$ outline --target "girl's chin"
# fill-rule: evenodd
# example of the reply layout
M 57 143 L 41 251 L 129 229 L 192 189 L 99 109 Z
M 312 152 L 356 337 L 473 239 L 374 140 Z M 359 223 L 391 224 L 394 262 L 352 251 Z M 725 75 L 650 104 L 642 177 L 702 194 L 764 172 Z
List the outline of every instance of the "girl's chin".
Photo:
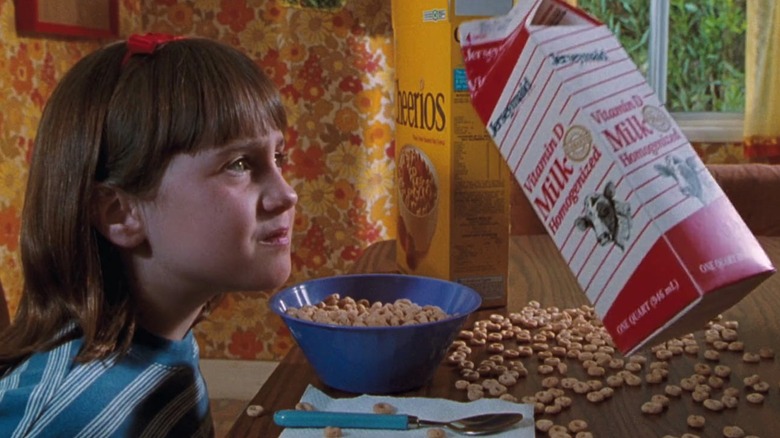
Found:
M 282 266 L 270 272 L 266 270 L 266 275 L 258 279 L 255 290 L 260 290 L 267 291 L 279 288 L 284 285 L 286 281 L 290 278 L 291 270 L 289 265 L 285 266 Z

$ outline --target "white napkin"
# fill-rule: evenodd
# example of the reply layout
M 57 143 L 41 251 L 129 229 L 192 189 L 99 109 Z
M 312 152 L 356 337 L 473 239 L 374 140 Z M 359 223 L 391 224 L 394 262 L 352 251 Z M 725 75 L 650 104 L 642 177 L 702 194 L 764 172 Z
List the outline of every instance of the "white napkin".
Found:
M 436 421 L 450 421 L 469 416 L 488 413 L 520 413 L 524 415 L 524 419 L 513 427 L 490 437 L 511 437 L 518 438 L 527 437 L 534 438 L 534 428 L 533 405 L 505 401 L 498 399 L 483 399 L 466 403 L 436 398 L 379 396 L 363 395 L 352 398 L 332 398 L 309 384 L 300 401 L 310 403 L 319 411 L 332 411 L 366 413 L 371 413 L 374 405 L 380 402 L 388 403 L 397 408 L 397 413 L 412 415 L 422 419 Z M 427 427 L 405 431 L 391 430 L 341 429 L 344 437 L 389 438 L 402 436 L 411 437 L 426 437 Z M 322 429 L 304 428 L 285 428 L 280 438 L 303 438 L 314 437 L 321 438 L 323 433 Z M 456 437 L 461 435 L 442 426 L 447 432 L 447 436 Z

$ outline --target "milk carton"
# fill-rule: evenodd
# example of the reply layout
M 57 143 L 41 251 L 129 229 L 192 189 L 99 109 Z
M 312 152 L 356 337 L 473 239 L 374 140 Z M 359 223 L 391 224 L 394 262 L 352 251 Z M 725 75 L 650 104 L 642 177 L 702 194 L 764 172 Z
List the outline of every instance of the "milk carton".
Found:
M 771 262 L 641 74 L 609 29 L 582 11 L 555 0 L 523 0 L 505 16 L 461 24 L 460 35 L 474 105 L 491 137 L 618 347 L 623 353 L 631 353 L 651 342 L 703 328 L 706 321 L 731 306 L 775 271 Z
M 510 182 L 512 176 L 471 103 L 462 56 L 458 42 L 458 26 L 466 20 L 504 14 L 512 8 L 513 0 L 392 0 L 392 10 L 395 44 L 396 86 L 396 129 L 395 133 L 398 203 L 397 263 L 402 272 L 441 278 L 466 284 L 481 294 L 484 308 L 506 304 L 507 285 Z

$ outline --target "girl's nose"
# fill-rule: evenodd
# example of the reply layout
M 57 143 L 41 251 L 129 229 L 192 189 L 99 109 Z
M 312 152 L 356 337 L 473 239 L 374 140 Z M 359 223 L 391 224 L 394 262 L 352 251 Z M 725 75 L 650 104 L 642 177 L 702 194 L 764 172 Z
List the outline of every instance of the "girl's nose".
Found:
M 262 205 L 264 210 L 269 211 L 281 211 L 293 208 L 298 203 L 298 197 L 297 193 L 291 185 L 285 179 L 279 171 L 275 175 L 269 189 L 262 195 Z

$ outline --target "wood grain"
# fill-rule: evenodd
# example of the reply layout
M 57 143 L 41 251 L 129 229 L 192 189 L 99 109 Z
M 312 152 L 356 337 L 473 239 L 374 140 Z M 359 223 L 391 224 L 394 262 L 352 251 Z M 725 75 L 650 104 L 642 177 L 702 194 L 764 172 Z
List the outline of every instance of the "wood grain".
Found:
M 570 408 L 555 416 L 537 416 L 551 419 L 558 424 L 566 424 L 573 419 L 585 419 L 595 437 L 661 437 L 667 434 L 679 436 L 686 432 L 708 437 L 720 437 L 724 426 L 735 425 L 742 427 L 747 433 L 762 437 L 775 437 L 780 424 L 780 367 L 777 358 L 750 365 L 741 361 L 741 353 L 722 351 L 719 363 L 732 367 L 732 374 L 725 384 L 741 389 L 738 407 L 720 412 L 710 412 L 685 393 L 678 399 L 672 399 L 669 408 L 660 415 L 642 414 L 639 407 L 653 395 L 663 393 L 666 383 L 676 383 L 692 374 L 694 365 L 700 363 L 717 364 L 705 360 L 700 352 L 697 356 L 687 355 L 675 356 L 670 361 L 670 372 L 667 382 L 656 384 L 643 383 L 641 387 L 618 387 L 613 397 L 599 404 L 590 403 L 582 395 L 570 394 L 575 402 Z M 544 306 L 575 307 L 588 303 L 548 236 L 513 236 L 510 246 L 510 298 L 507 308 L 487 309 L 475 313 L 467 325 L 492 314 L 518 310 L 532 300 L 538 300 Z M 299 349 L 294 346 L 250 403 L 264 406 L 265 414 L 254 418 L 241 414 L 230 433 L 230 437 L 275 437 L 282 431 L 272 423 L 272 415 L 276 410 L 293 408 L 309 383 L 334 397 L 351 397 L 356 395 L 333 390 L 324 386 L 316 376 Z M 774 275 L 732 308 L 722 314 L 724 318 L 739 321 L 739 339 L 744 342 L 746 351 L 757 352 L 759 348 L 768 347 L 780 354 L 780 276 Z M 465 401 L 465 394 L 453 388 L 458 375 L 450 366 L 442 365 L 428 386 L 399 395 L 434 397 Z M 394 267 L 394 241 L 385 241 L 372 245 L 352 272 L 387 272 Z M 771 386 L 762 405 L 746 403 L 745 396 L 748 392 L 741 379 L 756 373 Z M 540 376 L 536 371 L 536 359 L 525 359 L 530 375 L 511 389 L 514 396 L 531 395 L 542 389 Z M 780 262 L 780 237 L 758 237 L 776 267 Z M 687 427 L 686 420 L 689 414 L 704 415 L 707 422 L 704 428 L 699 430 Z M 568 359 L 569 375 L 584 380 L 588 379 L 576 360 Z M 703 352 L 707 347 L 702 330 L 695 333 Z M 655 360 L 647 350 L 649 360 Z

